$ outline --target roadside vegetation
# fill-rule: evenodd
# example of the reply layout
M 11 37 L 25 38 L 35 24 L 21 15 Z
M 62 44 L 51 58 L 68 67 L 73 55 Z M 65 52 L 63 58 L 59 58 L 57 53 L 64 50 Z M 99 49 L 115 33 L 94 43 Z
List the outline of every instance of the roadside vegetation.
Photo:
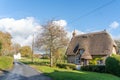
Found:
M 22 62 L 29 65 L 34 68 L 38 70 L 39 71 L 41 71 L 46 75 L 50 77 L 54 80 L 120 80 L 120 77 L 115 76 L 110 74 L 103 73 L 89 72 L 85 71 L 73 70 L 69 68 L 63 69 L 65 68 L 60 68 L 56 66 L 52 67 L 50 67 L 50 66 L 49 62 L 50 63 L 48 59 L 39 59 L 35 58 L 34 61 L 34 63 L 31 62 L 31 59 L 25 58 L 20 61 Z
M 13 37 L 9 34 L 11 33 L 5 32 L 0 31 L 0 71 L 5 70 L 11 69 L 13 65 L 13 58 L 9 56 L 12 56 L 14 52 L 14 48 L 13 50 L 11 39 Z
M 108 73 L 116 75 L 120 77 L 120 55 L 113 55 L 109 57 L 108 57 L 106 61 L 106 70 Z M 112 64 L 112 65 L 111 66 L 111 64 Z
M 74 70 L 66 69 L 62 69 L 54 67 L 53 68 L 46 66 L 37 66 L 39 65 L 35 66 L 37 65 L 33 65 L 31 66 L 35 68 L 40 71 L 41 71 L 46 74 L 46 75 L 50 77 L 54 80 L 120 80 L 120 78 L 116 76 L 109 74 L 101 73 L 91 72 L 87 72 Z
M 12 68 L 13 66 L 13 58 L 12 57 L 4 56 L 0 56 L 0 70 L 7 70 Z

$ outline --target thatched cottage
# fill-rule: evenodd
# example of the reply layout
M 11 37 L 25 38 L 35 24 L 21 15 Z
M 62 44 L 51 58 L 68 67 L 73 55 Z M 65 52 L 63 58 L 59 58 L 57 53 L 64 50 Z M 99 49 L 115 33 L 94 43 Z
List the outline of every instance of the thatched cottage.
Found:
M 95 32 L 86 34 L 76 35 L 74 31 L 73 34 L 73 36 L 70 42 L 66 52 L 68 62 L 71 63 L 85 65 L 89 65 L 89 60 L 93 59 L 93 58 L 98 56 L 99 57 L 103 58 L 103 61 L 100 61 L 100 64 L 104 64 L 104 62 L 106 58 L 107 57 L 111 55 L 112 53 L 115 54 L 117 53 L 117 46 L 109 34 L 104 30 L 104 31 L 99 32 Z

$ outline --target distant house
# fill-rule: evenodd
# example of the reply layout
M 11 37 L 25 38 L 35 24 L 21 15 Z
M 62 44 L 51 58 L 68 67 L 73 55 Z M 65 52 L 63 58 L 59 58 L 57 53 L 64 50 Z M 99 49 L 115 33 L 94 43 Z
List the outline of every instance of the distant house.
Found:
M 34 53 L 34 57 L 37 58 L 42 58 L 42 54 L 38 53 Z
M 103 61 L 99 61 L 103 64 L 106 58 L 107 57 L 111 55 L 112 53 L 115 54 L 117 53 L 117 46 L 109 34 L 105 31 L 101 31 L 99 32 L 95 32 L 86 34 L 76 35 L 75 31 L 74 33 L 73 31 L 73 36 L 70 42 L 66 52 L 68 62 L 71 63 L 85 65 L 89 65 L 89 60 L 90 60 L 96 57 L 102 57 L 103 59 Z
M 21 59 L 21 53 L 17 53 L 19 54 L 15 54 L 13 55 L 15 60 L 20 59 Z

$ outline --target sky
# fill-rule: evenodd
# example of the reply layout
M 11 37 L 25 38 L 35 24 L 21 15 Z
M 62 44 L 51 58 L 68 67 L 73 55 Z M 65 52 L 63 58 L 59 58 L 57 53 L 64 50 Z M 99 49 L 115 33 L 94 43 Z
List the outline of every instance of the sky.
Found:
M 25 45 L 31 45 L 32 38 L 33 36 L 32 35 L 38 31 L 36 30 L 40 30 L 43 24 L 49 20 L 50 20 L 54 19 L 56 24 L 60 25 L 66 28 L 69 37 L 73 36 L 71 35 L 74 29 L 75 31 L 76 29 L 77 34 L 87 33 L 99 31 L 102 31 L 106 29 L 111 35 L 114 39 L 120 39 L 120 0 L 0 0 L 0 31 L 9 32 L 12 36 L 12 41 L 21 44 L 22 46 Z

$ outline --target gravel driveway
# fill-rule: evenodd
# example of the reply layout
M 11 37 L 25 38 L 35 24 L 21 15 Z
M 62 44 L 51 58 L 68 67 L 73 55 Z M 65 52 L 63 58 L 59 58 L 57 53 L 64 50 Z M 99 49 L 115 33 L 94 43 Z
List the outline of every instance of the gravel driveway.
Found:
M 5 75 L 4 73 L 1 77 L 0 75 L 0 80 L 52 80 L 50 78 L 46 76 L 32 68 L 24 64 L 19 62 L 15 62 L 14 65 L 14 66 L 13 70 L 9 71 L 10 72 L 5 72 Z

